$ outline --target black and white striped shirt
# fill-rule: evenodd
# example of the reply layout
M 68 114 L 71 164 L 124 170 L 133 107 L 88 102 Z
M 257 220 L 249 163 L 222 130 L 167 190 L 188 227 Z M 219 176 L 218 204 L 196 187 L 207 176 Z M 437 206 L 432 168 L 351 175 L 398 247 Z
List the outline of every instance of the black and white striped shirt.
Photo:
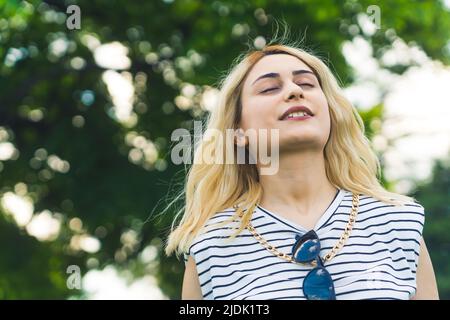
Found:
M 337 299 L 408 299 L 416 293 L 416 272 L 424 220 L 424 209 L 419 203 L 412 203 L 397 207 L 382 202 L 369 196 L 361 195 L 357 219 L 350 236 L 345 245 L 332 260 L 326 262 L 325 266 L 330 273 L 333 280 Z M 235 221 L 225 226 L 214 228 L 198 236 L 191 245 L 189 253 L 195 260 L 204 299 L 305 299 L 302 288 L 303 280 L 312 267 L 288 262 L 272 254 L 259 243 L 246 228 L 231 242 L 227 239 L 239 225 L 239 221 Z M 305 228 L 261 207 L 256 206 L 251 221 L 257 232 L 280 251 L 290 255 L 297 234 L 303 234 L 307 232 Z M 334 199 L 314 228 L 321 241 L 321 257 L 329 252 L 341 236 L 348 221 L 352 203 L 352 193 L 343 189 L 339 189 Z M 230 218 L 235 210 L 230 208 L 213 216 L 206 224 L 207 226 Z

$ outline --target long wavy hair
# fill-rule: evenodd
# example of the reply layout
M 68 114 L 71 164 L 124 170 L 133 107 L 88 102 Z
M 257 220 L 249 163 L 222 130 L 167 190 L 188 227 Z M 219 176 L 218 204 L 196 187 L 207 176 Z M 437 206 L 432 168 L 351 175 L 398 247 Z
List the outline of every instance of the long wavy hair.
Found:
M 338 188 L 347 190 L 353 193 L 371 196 L 383 202 L 397 206 L 415 202 L 414 198 L 387 191 L 377 179 L 382 176 L 380 163 L 365 134 L 364 124 L 356 109 L 344 95 L 337 81 L 325 63 L 313 54 L 295 46 L 280 44 L 270 44 L 259 50 L 251 50 L 238 56 L 231 66 L 230 70 L 220 82 L 220 90 L 217 104 L 207 117 L 207 129 L 214 129 L 225 134 L 226 129 L 238 129 L 241 116 L 241 94 L 244 81 L 254 65 L 265 56 L 275 54 L 288 54 L 296 57 L 309 66 L 316 74 L 328 102 L 331 121 L 331 129 L 329 138 L 324 150 L 324 154 L 326 174 L 331 184 Z M 188 171 L 184 188 L 179 196 L 184 196 L 184 204 L 173 220 L 165 249 L 166 254 L 171 255 L 174 251 L 177 256 L 187 252 L 192 242 L 204 229 L 206 222 L 217 212 L 239 205 L 229 221 L 239 218 L 240 226 L 231 238 L 239 234 L 250 220 L 253 212 L 262 197 L 262 190 L 257 169 L 255 164 L 213 164 L 200 163 L 205 152 L 223 151 L 224 145 L 220 140 L 201 140 L 194 152 L 194 162 Z M 176 222 L 182 214 L 182 218 L 177 226 Z

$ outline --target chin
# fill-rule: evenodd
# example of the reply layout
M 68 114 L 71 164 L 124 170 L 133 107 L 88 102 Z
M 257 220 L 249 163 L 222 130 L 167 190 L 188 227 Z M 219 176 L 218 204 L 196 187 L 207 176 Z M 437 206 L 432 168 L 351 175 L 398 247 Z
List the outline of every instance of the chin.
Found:
M 280 150 L 290 150 L 299 149 L 299 147 L 310 149 L 313 148 L 315 149 L 319 147 L 324 145 L 327 141 L 323 141 L 322 137 L 318 137 L 317 135 L 297 134 L 299 135 L 292 135 L 288 136 L 280 137 Z

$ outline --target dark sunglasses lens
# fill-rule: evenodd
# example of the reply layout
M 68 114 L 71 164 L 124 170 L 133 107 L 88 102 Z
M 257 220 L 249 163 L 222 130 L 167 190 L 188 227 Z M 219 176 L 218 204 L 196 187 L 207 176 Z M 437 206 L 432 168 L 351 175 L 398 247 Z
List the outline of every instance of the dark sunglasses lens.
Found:
M 309 272 L 304 281 L 303 286 L 303 290 L 305 295 L 308 300 L 336 300 L 335 293 L 333 282 L 331 276 L 327 270 L 323 267 L 317 267 Z
M 296 261 L 301 262 L 309 262 L 315 260 L 319 254 L 321 248 L 319 239 L 317 235 L 314 231 L 310 231 L 301 237 L 297 237 L 297 240 L 293 247 L 292 255 Z

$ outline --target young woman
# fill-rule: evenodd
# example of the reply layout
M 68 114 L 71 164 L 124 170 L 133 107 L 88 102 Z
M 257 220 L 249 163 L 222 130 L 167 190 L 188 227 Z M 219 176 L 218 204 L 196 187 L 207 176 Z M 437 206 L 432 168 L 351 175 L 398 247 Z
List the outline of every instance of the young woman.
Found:
M 381 167 L 364 134 L 364 125 L 356 110 L 344 96 L 331 72 L 321 60 L 306 51 L 287 45 L 269 45 L 260 50 L 249 52 L 238 59 L 221 86 L 218 105 L 210 114 L 207 129 L 215 129 L 223 133 L 228 129 L 259 132 L 263 130 L 277 130 L 279 139 L 268 138 L 269 149 L 276 144 L 278 169 L 275 173 L 262 174 L 265 167 L 247 134 L 236 134 L 234 141 L 235 161 L 239 149 L 245 150 L 247 157 L 256 159 L 255 163 L 199 163 L 206 152 L 216 155 L 228 147 L 220 139 L 203 141 L 196 150 L 185 188 L 185 206 L 181 221 L 169 236 L 165 253 L 184 254 L 186 265 L 182 293 L 182 299 L 433 299 L 438 297 L 433 269 L 422 235 L 425 209 L 412 198 L 389 192 L 382 187 L 377 178 Z M 257 135 L 257 143 L 262 142 L 264 136 Z

